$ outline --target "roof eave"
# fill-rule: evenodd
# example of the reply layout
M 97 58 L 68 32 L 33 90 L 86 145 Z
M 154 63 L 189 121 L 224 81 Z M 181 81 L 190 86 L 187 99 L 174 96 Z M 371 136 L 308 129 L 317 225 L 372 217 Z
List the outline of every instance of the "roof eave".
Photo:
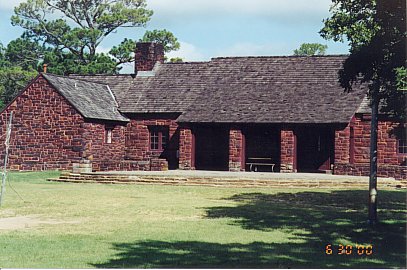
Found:
M 88 117 L 84 117 L 84 119 L 89 120 L 95 120 L 104 121 L 119 122 L 126 123 L 130 122 L 130 119 L 127 118 L 123 119 L 119 119 L 103 118 Z

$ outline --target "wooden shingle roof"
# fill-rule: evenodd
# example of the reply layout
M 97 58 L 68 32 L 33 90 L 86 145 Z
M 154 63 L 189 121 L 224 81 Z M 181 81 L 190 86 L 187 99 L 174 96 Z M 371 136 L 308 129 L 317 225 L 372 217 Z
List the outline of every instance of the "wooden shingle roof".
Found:
M 236 123 L 347 123 L 357 110 L 366 93 L 367 89 L 362 87 L 355 87 L 353 93 L 345 93 L 338 82 L 338 72 L 345 58 L 344 56 L 315 56 L 313 57 L 251 57 L 219 58 L 215 59 L 209 64 L 211 81 L 210 81 L 206 92 L 201 94 L 197 100 L 179 117 L 178 122 Z
M 63 97 L 75 107 L 84 118 L 126 122 L 130 120 L 118 111 L 118 107 L 115 98 L 108 85 L 98 83 L 94 83 L 65 77 L 48 74 L 43 74 L 43 76 Z
M 167 64 L 161 64 L 155 68 L 154 75 L 137 75 L 132 86 L 129 90 L 126 98 L 120 102 L 120 111 L 124 113 L 183 113 L 190 105 L 194 103 L 199 96 L 205 93 L 211 75 L 208 68 L 208 62 L 193 62 L 195 63 Z
M 347 56 L 314 56 L 310 57 L 292 56 L 273 56 L 271 57 L 237 57 L 215 58 L 208 62 L 174 63 L 158 64 L 152 72 L 140 73 L 136 77 L 129 75 L 97 76 L 73 77 L 80 79 L 109 85 L 117 99 L 120 113 L 181 113 L 178 122 L 195 123 L 347 123 L 359 108 L 367 91 L 367 87 L 358 85 L 354 87 L 353 92 L 345 93 L 338 82 L 338 72 Z
M 133 84 L 134 75 L 130 74 L 106 75 L 82 75 L 72 74 L 68 77 L 75 79 L 96 83 L 101 84 L 108 85 L 113 93 L 118 103 L 126 99 L 128 91 Z

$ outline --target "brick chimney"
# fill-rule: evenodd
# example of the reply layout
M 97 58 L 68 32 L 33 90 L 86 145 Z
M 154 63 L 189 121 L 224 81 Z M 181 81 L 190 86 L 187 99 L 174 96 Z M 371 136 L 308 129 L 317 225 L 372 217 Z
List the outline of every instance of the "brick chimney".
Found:
M 157 62 L 164 63 L 164 49 L 162 44 L 155 43 L 149 42 L 141 42 L 136 44 L 135 59 L 135 73 L 137 74 L 138 71 L 149 71 L 153 70 L 154 66 Z

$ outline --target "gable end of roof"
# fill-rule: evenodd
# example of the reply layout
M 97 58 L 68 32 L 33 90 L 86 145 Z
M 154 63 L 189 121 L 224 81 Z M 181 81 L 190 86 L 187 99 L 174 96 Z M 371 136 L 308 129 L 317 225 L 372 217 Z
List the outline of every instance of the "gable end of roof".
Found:
M 66 77 L 48 74 L 41 74 L 58 92 L 62 96 L 85 118 L 90 119 L 94 119 L 123 122 L 129 122 L 128 118 L 124 116 L 119 112 L 116 100 L 108 85 L 83 81 Z

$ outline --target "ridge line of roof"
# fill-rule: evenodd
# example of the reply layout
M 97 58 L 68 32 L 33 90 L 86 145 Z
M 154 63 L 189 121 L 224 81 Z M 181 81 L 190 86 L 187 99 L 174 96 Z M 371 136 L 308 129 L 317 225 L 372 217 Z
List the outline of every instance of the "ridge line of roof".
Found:
M 98 82 L 91 81 L 75 78 L 73 78 L 68 75 L 68 76 L 52 74 L 53 73 L 40 73 L 45 76 L 43 77 L 50 76 L 51 76 L 64 79 L 68 79 L 70 80 L 83 82 L 95 84 L 97 85 L 108 86 L 107 84 Z M 92 76 L 94 75 L 90 75 L 88 76 Z
M 129 76 L 133 77 L 136 75 L 132 73 L 120 74 L 78 74 L 72 73 L 74 74 L 69 74 L 66 76 L 62 76 L 65 77 L 77 76 L 92 77 L 110 77 Z M 54 75 L 57 76 L 61 76 L 59 75 Z
M 209 60 L 203 61 L 196 61 L 174 62 L 168 62 L 161 64 L 164 65 L 173 65 L 194 64 L 207 64 L 212 62 L 212 61 L 228 59 L 260 59 L 281 58 L 324 58 L 345 57 L 349 57 L 349 55 L 347 54 L 332 54 L 328 55 L 314 55 L 310 56 L 296 55 L 282 55 L 260 56 L 225 56 L 213 57 Z M 129 75 L 131 74 L 127 74 L 125 75 Z
M 190 64 L 203 64 L 210 63 L 210 60 L 206 60 L 208 61 L 193 61 L 177 62 L 170 62 L 164 63 L 161 65 L 175 65 Z
M 345 57 L 349 57 L 349 55 L 347 54 L 333 54 L 329 55 L 314 55 L 310 56 L 298 55 L 285 55 L 277 56 L 279 55 L 265 56 L 227 56 L 213 57 L 212 56 L 211 61 L 221 59 L 259 59 L 278 58 L 322 58 Z

